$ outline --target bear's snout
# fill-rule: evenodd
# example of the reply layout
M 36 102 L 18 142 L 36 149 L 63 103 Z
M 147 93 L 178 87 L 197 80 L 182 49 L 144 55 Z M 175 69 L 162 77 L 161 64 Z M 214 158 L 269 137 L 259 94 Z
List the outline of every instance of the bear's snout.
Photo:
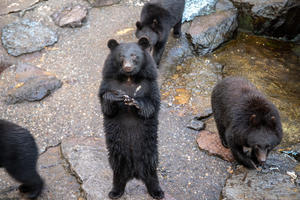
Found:
M 123 64 L 123 67 L 122 67 L 125 72 L 132 72 L 134 68 L 133 67 L 131 63 L 127 61 L 126 63 L 126 60 Z

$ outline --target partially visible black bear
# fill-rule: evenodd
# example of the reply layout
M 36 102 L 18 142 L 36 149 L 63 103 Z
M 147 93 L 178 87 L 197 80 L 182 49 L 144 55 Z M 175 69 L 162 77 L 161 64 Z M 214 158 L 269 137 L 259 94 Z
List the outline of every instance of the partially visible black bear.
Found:
M 150 2 L 145 4 L 142 10 L 140 20 L 135 23 L 137 28 L 136 33 L 137 38 L 146 37 L 150 40 L 151 47 L 153 47 L 153 57 L 157 64 L 157 66 L 160 62 L 162 55 L 164 51 L 166 42 L 167 42 L 170 31 L 173 27 L 173 34 L 175 38 L 179 38 L 181 35 L 181 28 L 183 11 L 184 11 L 185 0 L 151 0 Z
M 29 131 L 17 125 L 12 123 L 5 120 L 0 120 L 0 167 L 4 167 L 6 170 L 13 178 L 22 183 L 19 187 L 20 192 L 26 193 L 28 198 L 33 199 L 40 195 L 43 187 L 43 181 L 37 172 L 36 167 L 38 156 L 38 151 L 37 146 L 32 136 Z
M 115 199 L 122 196 L 127 182 L 134 178 L 141 179 L 145 184 L 150 195 L 156 199 L 163 199 L 164 193 L 160 187 L 157 174 L 158 156 L 157 142 L 158 120 L 158 116 L 160 105 L 160 95 L 157 80 L 157 76 L 156 65 L 153 59 L 146 49 L 150 46 L 148 39 L 142 38 L 136 43 L 123 43 L 119 44 L 116 40 L 112 39 L 108 41 L 108 45 L 110 52 L 105 62 L 103 72 L 103 78 L 100 88 L 99 95 L 102 111 L 104 115 L 104 125 L 106 136 L 106 143 L 109 154 L 109 162 L 113 171 L 113 187 L 109 194 L 110 198 Z
M 227 77 L 217 84 L 213 90 L 211 101 L 213 112 L 220 138 L 224 146 L 231 149 L 234 157 L 238 162 L 249 168 L 257 168 L 257 165 L 263 164 L 265 162 L 270 151 L 281 142 L 282 136 L 282 128 L 279 113 L 275 106 L 252 84 L 246 79 L 239 77 Z

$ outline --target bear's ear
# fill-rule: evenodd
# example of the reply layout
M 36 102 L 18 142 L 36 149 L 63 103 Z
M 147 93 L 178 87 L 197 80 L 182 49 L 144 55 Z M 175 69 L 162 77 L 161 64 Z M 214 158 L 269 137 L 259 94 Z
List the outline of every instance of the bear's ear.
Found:
M 158 26 L 158 22 L 157 19 L 153 19 L 152 25 L 152 29 L 157 30 Z
M 276 127 L 276 120 L 275 116 L 272 116 L 270 120 L 271 127 L 274 128 Z
M 115 39 L 110 39 L 107 44 L 108 48 L 111 50 L 115 49 L 119 44 Z
M 141 30 L 142 29 L 142 25 L 140 21 L 137 21 L 136 24 L 137 29 Z
M 141 48 L 145 50 L 146 49 L 150 47 L 150 43 L 148 39 L 149 38 L 143 37 L 141 37 L 138 42 L 139 46 L 143 47 Z

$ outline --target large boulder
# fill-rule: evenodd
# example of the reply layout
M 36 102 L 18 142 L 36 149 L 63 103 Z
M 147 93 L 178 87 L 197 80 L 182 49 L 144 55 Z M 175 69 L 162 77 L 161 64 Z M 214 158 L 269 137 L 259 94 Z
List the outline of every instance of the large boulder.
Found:
M 239 11 L 239 27 L 246 30 L 251 31 L 256 34 L 277 37 L 279 37 L 290 40 L 300 40 L 300 0 L 232 0 L 232 1 Z
M 190 28 L 186 34 L 193 47 L 197 54 L 204 55 L 211 52 L 218 47 L 223 43 L 231 39 L 235 31 L 238 26 L 237 19 L 237 12 L 230 1 L 226 0 L 220 0 L 216 6 L 216 12 L 206 16 L 196 17 L 193 21 Z
M 2 38 L 1 36 L 3 46 L 7 51 L 10 55 L 17 56 L 27 53 L 31 53 L 43 49 L 44 47 L 52 45 L 57 42 L 58 38 L 57 34 L 52 30 L 46 26 L 42 25 L 40 22 L 32 21 L 28 19 L 24 19 L 24 20 L 6 25 L 2 30 Z

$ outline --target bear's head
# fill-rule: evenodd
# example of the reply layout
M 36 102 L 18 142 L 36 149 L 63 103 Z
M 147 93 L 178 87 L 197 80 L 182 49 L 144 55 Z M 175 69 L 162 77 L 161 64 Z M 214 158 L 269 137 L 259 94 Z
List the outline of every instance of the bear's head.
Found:
M 149 41 L 152 48 L 158 41 L 159 39 L 159 23 L 157 19 L 154 19 L 151 24 L 147 24 L 143 25 L 140 21 L 137 21 L 136 24 L 137 29 L 135 33 L 135 34 L 138 39 L 144 37 L 146 37 Z
M 114 63 L 111 67 L 115 67 L 114 71 L 115 71 L 119 74 L 127 76 L 132 76 L 140 72 L 141 69 L 144 64 L 145 60 L 145 50 L 150 47 L 150 44 L 148 39 L 144 37 L 143 37 L 139 39 L 138 43 L 120 43 L 120 44 L 114 39 L 110 39 L 107 44 L 107 45 L 111 52 L 112 59 Z
M 281 133 L 276 132 L 278 131 L 278 130 L 276 126 L 279 126 L 275 116 L 267 116 L 262 120 L 261 118 L 261 121 L 257 121 L 257 117 L 254 113 L 250 118 L 249 122 L 251 126 L 250 131 L 248 134 L 247 141 L 247 148 L 243 147 L 243 151 L 253 158 L 253 160 L 257 162 L 259 164 L 263 164 L 266 160 L 269 153 L 272 149 L 280 143 L 281 139 Z

